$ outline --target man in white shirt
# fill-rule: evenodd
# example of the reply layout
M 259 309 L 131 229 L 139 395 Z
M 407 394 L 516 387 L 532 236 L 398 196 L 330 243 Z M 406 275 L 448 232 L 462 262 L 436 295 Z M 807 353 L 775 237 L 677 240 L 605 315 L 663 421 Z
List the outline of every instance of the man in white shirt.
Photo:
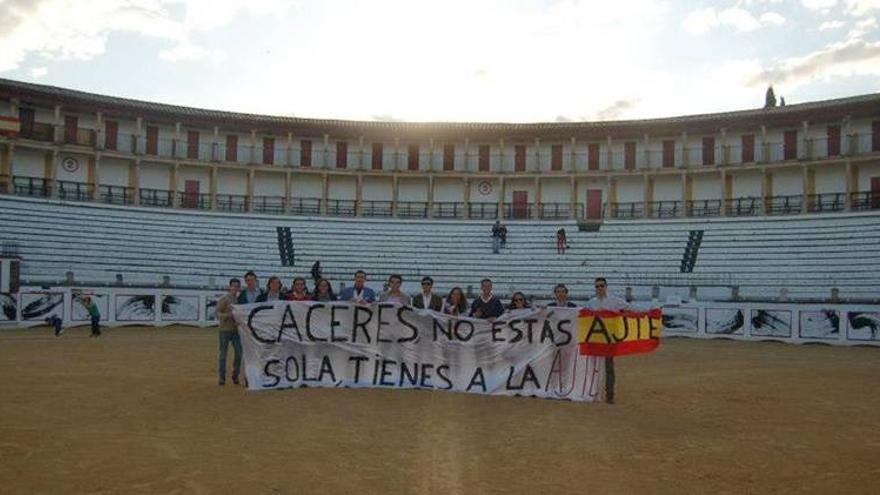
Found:
M 629 303 L 623 299 L 607 293 L 607 280 L 603 277 L 597 277 L 594 282 L 596 296 L 587 301 L 586 307 L 592 310 L 621 310 L 630 309 Z M 605 360 L 606 386 L 606 401 L 609 405 L 614 403 L 615 381 L 614 360 L 613 356 L 607 356 Z

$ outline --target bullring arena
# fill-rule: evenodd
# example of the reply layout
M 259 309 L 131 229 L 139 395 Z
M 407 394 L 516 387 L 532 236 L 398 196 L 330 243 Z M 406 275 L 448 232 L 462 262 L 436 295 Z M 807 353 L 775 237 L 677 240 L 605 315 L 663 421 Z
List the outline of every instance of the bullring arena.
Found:
M 880 439 L 873 415 L 880 401 L 869 389 L 876 382 L 880 336 L 880 96 L 867 95 L 754 110 L 637 121 L 519 124 L 421 124 L 285 118 L 186 108 L 0 79 L 0 260 L 3 310 L 0 316 L 0 491 L 16 493 L 381 493 L 584 492 L 613 493 L 752 492 L 873 493 Z M 432 276 L 439 294 L 459 285 L 472 301 L 487 276 L 505 303 L 520 290 L 538 307 L 551 300 L 555 284 L 564 283 L 578 306 L 592 296 L 596 277 L 607 277 L 612 294 L 663 312 L 661 345 L 651 353 L 617 357 L 616 404 L 422 390 L 304 387 L 269 391 L 262 363 L 247 370 L 250 388 L 217 384 L 216 304 L 229 279 L 253 269 L 259 278 L 305 276 L 317 260 L 336 291 L 351 285 L 354 271 L 364 269 L 377 293 L 390 274 L 401 274 L 405 292 L 416 293 L 423 276 Z M 97 302 L 104 334 L 90 339 L 84 295 Z M 490 230 L 497 219 L 508 227 L 507 244 L 494 255 Z M 566 228 L 569 248 L 559 253 L 554 234 Z M 44 321 L 58 317 L 66 332 L 57 338 Z

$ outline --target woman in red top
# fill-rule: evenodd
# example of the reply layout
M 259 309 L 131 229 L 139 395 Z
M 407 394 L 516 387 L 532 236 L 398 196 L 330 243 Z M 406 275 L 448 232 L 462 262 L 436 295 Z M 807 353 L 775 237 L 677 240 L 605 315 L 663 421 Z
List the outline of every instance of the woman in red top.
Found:
M 312 296 L 308 292 L 305 279 L 302 277 L 295 277 L 292 284 L 292 289 L 287 294 L 286 299 L 292 301 L 305 301 L 312 300 Z

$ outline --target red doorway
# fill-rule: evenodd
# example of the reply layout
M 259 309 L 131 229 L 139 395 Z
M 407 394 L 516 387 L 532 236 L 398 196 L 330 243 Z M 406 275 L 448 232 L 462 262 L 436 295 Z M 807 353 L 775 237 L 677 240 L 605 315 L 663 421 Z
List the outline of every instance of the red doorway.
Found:
M 188 208 L 197 208 L 200 191 L 200 181 L 194 180 L 185 180 L 185 190 L 183 198 L 183 207 Z
M 513 218 L 528 218 L 528 191 L 513 191 L 512 195 L 513 199 Z
M 587 189 L 586 212 L 586 218 L 589 220 L 598 220 L 602 218 L 602 189 Z

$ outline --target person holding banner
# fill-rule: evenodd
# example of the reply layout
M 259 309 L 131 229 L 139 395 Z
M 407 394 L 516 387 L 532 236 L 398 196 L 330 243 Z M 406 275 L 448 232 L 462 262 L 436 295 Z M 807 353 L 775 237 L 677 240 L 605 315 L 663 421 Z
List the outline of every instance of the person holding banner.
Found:
M 381 302 L 396 302 L 402 305 L 411 305 L 411 297 L 400 290 L 402 283 L 402 277 L 397 274 L 392 274 L 389 278 L 388 283 L 389 289 L 381 294 L 380 293 L 379 300 Z
M 314 301 L 325 302 L 338 300 L 333 292 L 332 287 L 330 283 L 327 279 L 321 278 L 317 281 L 313 298 Z
M 595 292 L 595 296 L 587 301 L 587 307 L 592 310 L 607 310 L 618 311 L 630 309 L 629 303 L 623 299 L 607 293 L 607 280 L 603 277 L 597 277 L 594 282 Z M 609 404 L 614 404 L 615 385 L 614 356 L 607 356 L 605 359 L 606 383 L 606 402 Z
M 568 300 L 568 290 L 565 284 L 559 283 L 554 288 L 554 295 L 555 299 L 546 306 L 550 307 L 577 307 L 575 304 Z
M 375 301 L 376 297 L 374 291 L 365 285 L 367 278 L 366 273 L 362 270 L 357 270 L 354 275 L 354 285 L 346 288 L 340 293 L 338 300 L 362 303 L 371 303 Z
M 513 295 L 510 303 L 507 308 L 508 311 L 513 310 L 529 309 L 531 307 L 524 293 L 517 291 Z
M 280 278 L 276 276 L 272 276 L 268 279 L 266 290 L 258 296 L 255 302 L 270 302 L 282 300 L 284 299 L 282 292 L 282 284 Z
M 481 281 L 481 295 L 475 298 L 471 306 L 470 316 L 475 318 L 486 319 L 492 321 L 504 313 L 504 308 L 500 300 L 492 293 L 493 285 L 491 279 L 486 278 Z
M 441 296 L 433 293 L 432 291 L 434 280 L 429 276 L 422 277 L 421 283 L 422 291 L 413 297 L 412 304 L 415 308 L 424 309 L 430 309 L 439 312 L 443 310 L 443 301 Z
M 245 275 L 246 290 L 239 292 L 237 303 L 240 304 L 247 304 L 257 302 L 258 297 L 260 297 L 262 293 L 258 286 L 258 281 L 256 275 L 253 271 L 248 271 Z
M 308 301 L 312 300 L 312 297 L 307 290 L 306 281 L 303 277 L 294 277 L 292 284 L 292 288 L 286 295 L 285 299 L 291 301 Z
M 449 315 L 458 316 L 466 315 L 468 310 L 467 300 L 461 288 L 456 286 L 449 292 L 443 305 L 442 312 Z
M 242 358 L 242 348 L 237 326 L 232 313 L 232 307 L 239 299 L 239 294 L 241 283 L 239 279 L 231 278 L 228 285 L 228 293 L 219 299 L 216 308 L 216 316 L 218 321 L 219 335 L 218 385 L 224 386 L 226 382 L 226 363 L 228 347 L 231 342 L 234 354 L 232 378 L 234 384 L 238 385 Z

